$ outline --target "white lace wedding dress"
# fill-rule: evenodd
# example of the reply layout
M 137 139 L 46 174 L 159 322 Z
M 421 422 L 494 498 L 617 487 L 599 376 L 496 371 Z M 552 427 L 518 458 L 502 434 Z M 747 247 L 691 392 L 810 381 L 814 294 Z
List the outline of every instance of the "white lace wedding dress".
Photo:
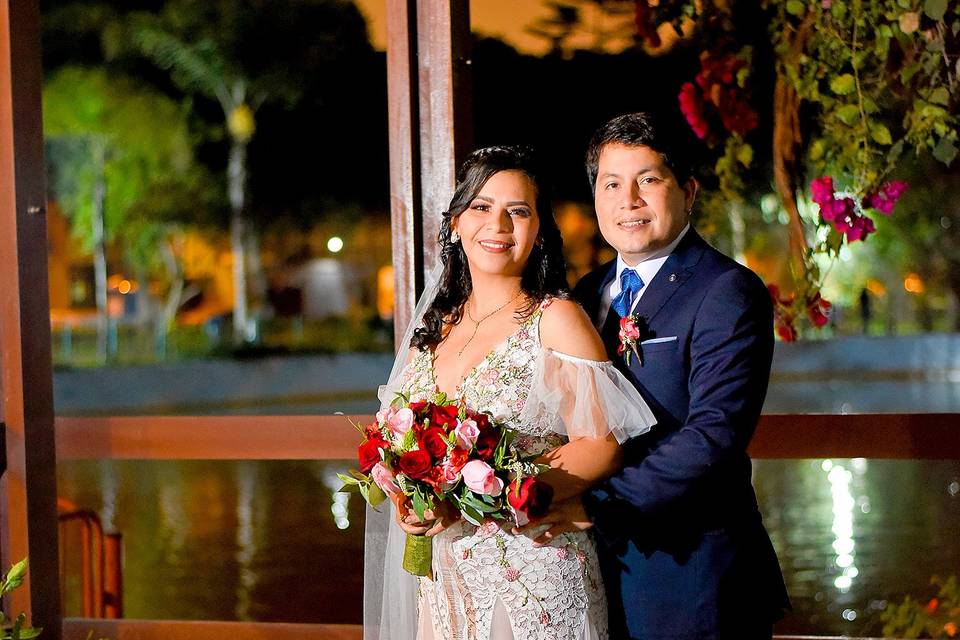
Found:
M 420 578 L 417 596 L 417 640 L 599 640 L 608 638 L 606 605 L 594 544 L 589 533 L 568 534 L 543 547 L 535 548 L 528 537 L 511 535 L 492 523 L 479 528 L 461 520 L 434 538 L 433 565 L 434 579 Z M 528 452 L 539 453 L 560 446 L 570 436 L 602 437 L 612 431 L 620 441 L 648 430 L 655 420 L 639 394 L 610 363 L 585 360 L 543 349 L 539 336 L 539 320 L 549 300 L 467 375 L 456 391 L 457 397 L 474 410 L 489 412 L 496 419 L 521 432 L 515 444 Z M 398 386 L 412 400 L 426 399 L 437 390 L 431 351 L 419 351 L 407 365 Z M 403 637 L 396 631 L 388 637 Z

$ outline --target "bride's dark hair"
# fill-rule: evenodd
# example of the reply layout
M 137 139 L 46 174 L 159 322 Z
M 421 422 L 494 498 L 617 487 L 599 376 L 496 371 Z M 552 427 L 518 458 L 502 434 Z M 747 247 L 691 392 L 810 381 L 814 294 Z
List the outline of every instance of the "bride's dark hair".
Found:
M 464 305 L 472 290 L 472 282 L 466 256 L 461 242 L 451 242 L 451 222 L 467 209 L 490 178 L 498 172 L 514 170 L 523 172 L 530 178 L 536 190 L 536 210 L 539 220 L 538 238 L 521 276 L 521 288 L 528 302 L 516 312 L 518 321 L 529 318 L 547 296 L 569 298 L 565 261 L 562 252 L 562 238 L 553 214 L 549 191 L 538 166 L 528 149 L 515 146 L 494 146 L 473 151 L 463 164 L 458 174 L 456 187 L 447 211 L 443 212 L 439 237 L 443 269 L 436 297 L 424 315 L 423 325 L 414 332 L 410 346 L 420 349 L 430 349 L 441 342 L 443 323 L 454 325 L 461 321 Z

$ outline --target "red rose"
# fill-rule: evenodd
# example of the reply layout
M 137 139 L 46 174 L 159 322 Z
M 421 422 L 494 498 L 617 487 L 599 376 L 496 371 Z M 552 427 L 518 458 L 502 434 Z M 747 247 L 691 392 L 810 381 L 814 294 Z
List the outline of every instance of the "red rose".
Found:
M 479 430 L 482 432 L 487 430 L 491 428 L 488 415 L 484 413 L 472 413 L 468 417 L 476 422 Z
M 430 454 L 424 450 L 414 450 L 403 454 L 399 459 L 398 464 L 400 471 L 410 478 L 415 479 L 421 479 L 427 476 L 432 468 L 432 463 Z
M 469 450 L 460 447 L 456 447 L 452 450 L 449 461 L 449 464 L 452 469 L 459 472 L 462 468 L 469 460 Z
M 475 445 L 476 452 L 482 459 L 489 460 L 493 458 L 495 450 L 500 441 L 501 433 L 497 430 L 491 428 L 481 432 Z
M 419 415 L 427 405 L 427 403 L 423 401 L 414 402 L 410 403 L 409 407 L 413 413 Z
M 431 455 L 433 459 L 441 459 L 446 455 L 448 444 L 444 430 L 439 427 L 431 427 L 426 430 L 421 437 L 420 442 L 420 448 L 425 450 Z
M 538 481 L 533 477 L 528 476 L 523 479 L 517 492 L 516 479 L 510 483 L 507 494 L 509 504 L 517 511 L 525 512 L 532 518 L 540 518 L 546 514 L 552 499 L 554 491 L 551 486 L 543 482 Z
M 455 405 L 431 405 L 429 418 L 431 426 L 444 428 L 448 431 L 456 426 L 458 419 L 459 408 Z
M 358 449 L 358 457 L 361 473 L 368 473 L 377 463 L 381 461 L 381 457 L 379 449 L 387 444 L 381 439 L 372 438 L 367 440 L 360 445 Z

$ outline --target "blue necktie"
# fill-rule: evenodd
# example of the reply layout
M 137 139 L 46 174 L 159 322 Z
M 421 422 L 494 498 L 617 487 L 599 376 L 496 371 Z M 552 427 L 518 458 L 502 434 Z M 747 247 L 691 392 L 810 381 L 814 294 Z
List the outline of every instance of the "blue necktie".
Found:
M 614 299 L 612 303 L 612 307 L 621 318 L 625 317 L 629 314 L 638 293 L 644 287 L 644 283 L 637 273 L 632 269 L 624 269 L 620 277 L 621 291 Z

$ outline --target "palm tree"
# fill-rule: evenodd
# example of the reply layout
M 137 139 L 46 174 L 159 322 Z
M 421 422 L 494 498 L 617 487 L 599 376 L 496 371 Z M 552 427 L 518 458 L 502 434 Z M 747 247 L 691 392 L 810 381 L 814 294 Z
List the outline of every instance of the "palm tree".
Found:
M 161 21 L 151 16 L 140 21 L 133 31 L 134 40 L 139 49 L 158 66 L 170 72 L 173 80 L 183 91 L 213 98 L 220 104 L 230 141 L 230 147 L 227 168 L 227 190 L 231 213 L 230 229 L 234 294 L 233 327 L 233 340 L 236 345 L 251 340 L 254 336 L 248 317 L 247 278 L 248 242 L 254 254 L 258 249 L 255 242 L 250 242 L 251 237 L 247 212 L 247 193 L 248 173 L 247 149 L 256 129 L 255 112 L 268 96 L 267 91 L 255 89 L 256 84 L 228 59 L 222 48 L 212 38 L 202 38 L 194 42 L 187 42 Z

